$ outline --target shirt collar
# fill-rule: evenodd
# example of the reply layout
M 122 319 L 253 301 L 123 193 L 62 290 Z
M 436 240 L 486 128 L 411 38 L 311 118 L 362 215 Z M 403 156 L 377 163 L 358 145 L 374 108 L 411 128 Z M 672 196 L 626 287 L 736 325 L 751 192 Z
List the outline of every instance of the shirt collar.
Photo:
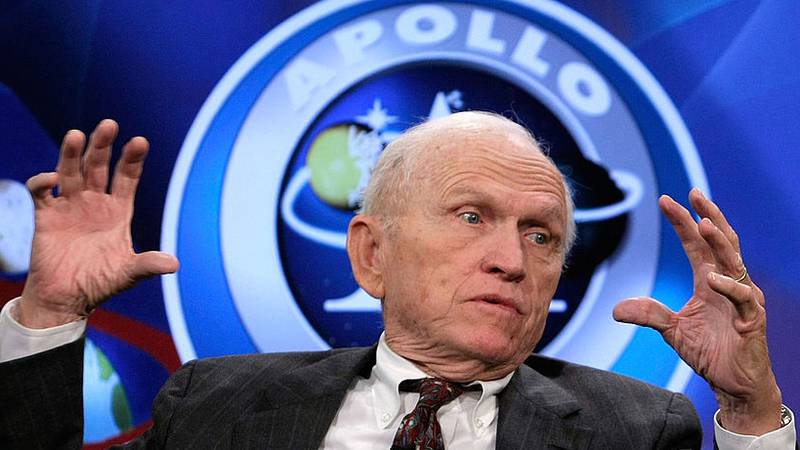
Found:
M 395 353 L 386 343 L 384 333 L 381 333 L 376 352 L 376 363 L 372 370 L 372 393 L 375 416 L 378 426 L 382 428 L 388 427 L 402 411 L 399 384 L 406 379 L 416 379 L 429 377 L 425 373 L 408 360 Z M 482 390 L 470 420 L 473 425 L 484 428 L 495 420 L 497 413 L 497 396 L 508 384 L 514 372 L 496 380 L 486 381 L 474 381 L 468 385 L 480 385 Z

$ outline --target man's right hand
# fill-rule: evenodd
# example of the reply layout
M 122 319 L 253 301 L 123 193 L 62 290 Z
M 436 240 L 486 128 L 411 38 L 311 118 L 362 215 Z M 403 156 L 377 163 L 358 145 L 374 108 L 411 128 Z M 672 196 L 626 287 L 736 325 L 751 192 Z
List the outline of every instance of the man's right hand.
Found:
M 35 204 L 35 227 L 29 272 L 22 295 L 15 312 L 16 319 L 21 325 L 31 328 L 47 328 L 85 318 L 103 301 L 146 277 L 174 272 L 179 268 L 175 256 L 155 251 L 136 254 L 133 249 L 130 229 L 135 193 L 148 149 L 148 142 L 143 137 L 134 137 L 125 146 L 116 166 L 108 194 L 110 156 L 119 126 L 113 120 L 107 119 L 100 122 L 90 137 L 84 153 L 85 135 L 77 130 L 70 130 L 64 137 L 56 172 L 41 173 L 29 179 L 27 183 Z M 56 186 L 59 194 L 52 195 Z

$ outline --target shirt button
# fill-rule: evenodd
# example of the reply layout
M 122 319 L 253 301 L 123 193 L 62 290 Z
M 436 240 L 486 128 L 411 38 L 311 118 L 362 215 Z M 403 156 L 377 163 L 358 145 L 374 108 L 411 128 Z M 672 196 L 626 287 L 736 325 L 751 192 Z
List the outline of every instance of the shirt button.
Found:
M 383 423 L 386 423 L 390 421 L 391 417 L 389 413 L 383 413 L 381 419 Z
M 484 422 L 479 418 L 475 420 L 475 426 L 478 428 L 482 428 L 484 426 Z

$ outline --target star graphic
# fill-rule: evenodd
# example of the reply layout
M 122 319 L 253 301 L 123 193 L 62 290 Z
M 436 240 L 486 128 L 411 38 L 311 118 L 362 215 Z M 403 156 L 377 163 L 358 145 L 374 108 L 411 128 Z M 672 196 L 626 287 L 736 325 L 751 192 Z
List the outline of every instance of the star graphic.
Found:
M 398 116 L 391 116 L 387 114 L 388 110 L 382 107 L 381 100 L 376 98 L 373 103 L 372 108 L 368 111 L 366 115 L 361 115 L 356 117 L 356 120 L 365 125 L 369 126 L 372 130 L 379 131 L 383 130 L 388 124 L 396 121 Z

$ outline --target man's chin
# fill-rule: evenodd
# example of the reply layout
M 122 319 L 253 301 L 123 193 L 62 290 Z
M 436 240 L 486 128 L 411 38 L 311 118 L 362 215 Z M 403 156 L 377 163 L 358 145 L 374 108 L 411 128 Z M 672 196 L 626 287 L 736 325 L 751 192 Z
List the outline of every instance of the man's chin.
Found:
M 470 338 L 467 351 L 475 358 L 485 362 L 490 365 L 495 366 L 512 365 L 515 367 L 527 357 L 528 352 L 519 350 L 519 342 L 512 339 L 506 334 L 496 333 L 474 333 Z

